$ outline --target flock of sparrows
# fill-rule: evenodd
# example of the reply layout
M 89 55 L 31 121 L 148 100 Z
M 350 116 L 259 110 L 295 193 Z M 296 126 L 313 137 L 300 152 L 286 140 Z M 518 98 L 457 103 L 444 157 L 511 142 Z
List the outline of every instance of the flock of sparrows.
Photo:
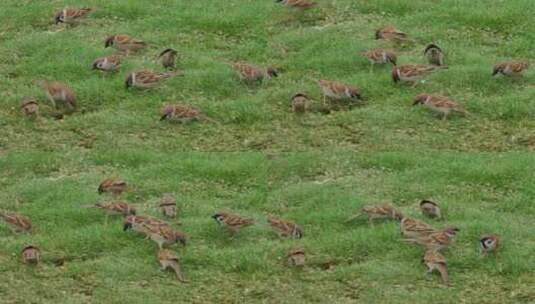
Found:
M 362 209 L 362 214 L 367 215 L 371 224 L 376 219 L 386 218 L 399 220 L 402 234 L 408 242 L 423 246 L 426 250 L 423 259 L 430 272 L 437 270 L 441 273 L 444 283 L 448 283 L 446 259 L 440 252 L 449 247 L 459 229 L 453 228 L 437 229 L 423 222 L 406 217 L 389 204 L 377 206 L 369 206 Z M 157 243 L 159 250 L 157 256 L 163 269 L 172 268 L 180 281 L 186 281 L 181 270 L 179 257 L 175 253 L 163 247 L 178 243 L 186 246 L 187 235 L 176 230 L 168 223 L 158 218 L 137 215 L 134 207 L 125 202 L 99 203 L 93 206 L 105 211 L 107 215 L 120 215 L 124 217 L 124 230 L 132 230 Z M 392 64 L 392 79 L 394 83 L 408 83 L 415 86 L 430 74 L 448 68 L 445 64 L 445 54 L 439 46 L 433 43 L 425 47 L 424 54 L 428 61 L 428 65 L 415 64 L 397 65 L 398 56 L 394 50 L 372 49 L 361 54 L 370 61 L 372 69 L 376 65 Z M 154 88 L 170 77 L 183 76 L 183 72 L 176 69 L 177 51 L 168 47 L 158 55 L 165 72 L 142 70 L 129 72 L 125 80 L 125 88 L 149 89 Z M 125 35 L 111 35 L 104 40 L 104 46 L 116 49 L 119 53 L 96 59 L 91 67 L 103 73 L 115 73 L 121 70 L 121 64 L 127 57 L 147 48 L 148 44 L 141 40 Z M 361 102 L 364 98 L 359 88 L 337 81 L 322 79 L 317 81 L 323 95 L 323 105 L 327 105 L 327 98 L 332 103 L 336 101 L 351 104 Z M 77 95 L 67 84 L 53 81 L 38 81 L 55 109 L 61 103 L 71 112 L 77 109 Z M 413 105 L 420 104 L 441 115 L 445 120 L 451 112 L 468 113 L 462 106 L 450 98 L 436 94 L 422 93 L 415 97 Z M 230 65 L 236 72 L 240 80 L 249 84 L 265 81 L 279 76 L 279 71 L 273 67 L 262 67 L 244 62 L 235 62 Z M 177 121 L 183 123 L 198 120 L 216 121 L 206 116 L 199 108 L 184 104 L 165 105 L 161 111 L 161 120 Z M 218 212 L 212 217 L 233 235 L 256 222 L 252 219 L 246 218 L 227 212 Z M 57 12 L 54 18 L 56 24 L 77 25 L 92 12 L 91 8 L 67 8 Z M 266 222 L 283 237 L 298 238 L 303 237 L 303 231 L 296 223 L 269 216 Z M 1 212 L 0 217 L 16 233 L 32 231 L 31 219 L 17 213 Z M 495 64 L 492 75 L 521 76 L 529 67 L 528 62 L 518 61 Z M 375 39 L 401 43 L 410 42 L 408 35 L 392 26 L 388 26 L 377 30 L 375 34 Z M 117 179 L 107 179 L 100 184 L 98 192 L 118 196 L 127 190 L 127 183 Z M 312 99 L 304 93 L 297 93 L 291 99 L 292 112 L 303 113 L 310 111 Z M 158 205 L 165 217 L 173 218 L 177 217 L 176 202 L 172 196 L 166 195 Z M 500 238 L 496 235 L 485 235 L 480 240 L 481 250 L 485 254 L 495 251 L 500 246 Z M 39 104 L 36 98 L 26 97 L 21 104 L 21 109 L 24 115 L 34 117 L 39 116 Z M 304 10 L 316 7 L 316 3 L 306 0 L 275 0 L 282 5 L 299 10 Z M 39 248 L 35 246 L 26 246 L 21 253 L 25 263 L 38 263 L 41 255 Z M 301 266 L 305 264 L 305 252 L 303 248 L 293 248 L 288 255 L 289 265 Z M 424 214 L 433 218 L 441 218 L 440 209 L 436 203 L 423 200 L 420 206 Z M 321 108 L 328 112 L 329 108 Z
M 370 224 L 373 226 L 374 220 L 381 219 L 390 219 L 399 221 L 401 234 L 406 242 L 419 245 L 423 247 L 425 251 L 424 255 L 422 259 L 428 269 L 427 274 L 430 274 L 436 270 L 440 273 L 443 283 L 449 286 L 449 279 L 447 267 L 447 260 L 441 252 L 445 250 L 452 245 L 457 234 L 460 230 L 456 227 L 448 227 L 441 229 L 437 229 L 431 225 L 419 220 L 406 216 L 392 205 L 388 203 L 387 204 L 364 206 L 360 213 L 349 218 L 346 222 L 350 222 L 362 216 L 367 216 Z M 499 235 L 493 234 L 488 234 L 481 237 L 479 241 L 479 246 L 482 254 L 485 255 L 495 252 L 500 247 L 501 239 Z M 432 219 L 442 219 L 443 217 L 441 210 L 438 204 L 430 200 L 422 200 L 419 205 L 421 211 L 423 215 Z

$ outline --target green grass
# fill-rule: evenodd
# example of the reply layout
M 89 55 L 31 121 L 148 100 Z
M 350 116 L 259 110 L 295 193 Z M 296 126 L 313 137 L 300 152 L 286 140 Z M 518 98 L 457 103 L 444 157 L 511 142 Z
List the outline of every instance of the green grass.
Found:
M 327 303 L 535 303 L 534 217 L 535 183 L 535 72 L 519 80 L 490 77 L 493 64 L 506 59 L 533 59 L 535 8 L 531 0 L 487 1 L 318 0 L 320 8 L 297 16 L 270 0 L 128 1 L 2 1 L 0 9 L 0 207 L 30 216 L 36 228 L 32 235 L 14 235 L 0 224 L 0 303 Z M 108 199 L 97 194 L 97 184 L 108 176 L 122 176 L 134 189 L 124 197 L 145 214 L 159 216 L 155 204 L 164 192 L 175 193 L 182 211 L 177 227 L 192 238 L 187 248 L 174 248 L 182 259 L 189 284 L 176 283 L 171 274 L 158 271 L 154 244 L 135 234 L 122 232 L 120 219 L 111 219 L 107 226 L 100 211 L 80 207 Z M 438 276 L 425 280 L 421 249 L 401 242 L 398 224 L 387 222 L 370 228 L 365 222 L 344 224 L 344 220 L 365 204 L 391 201 L 406 213 L 421 219 L 417 206 L 421 198 L 432 198 L 442 205 L 447 219 L 432 223 L 438 227 L 455 224 L 462 230 L 456 244 L 446 252 L 453 286 L 442 288 Z M 368 62 L 357 54 L 362 50 L 385 45 L 373 39 L 375 29 L 392 23 L 415 38 L 415 45 L 398 50 L 401 63 L 424 63 L 423 48 L 432 40 L 445 49 L 450 68 L 429 78 L 428 82 L 415 88 L 394 86 L 385 67 L 370 72 Z M 320 78 L 338 80 L 359 86 L 368 100 L 367 105 L 352 110 L 296 117 L 289 110 L 289 97 L 304 90 L 319 103 L 322 99 L 315 81 Z M 124 90 L 126 72 L 143 68 L 160 69 L 154 56 L 168 46 L 178 50 L 186 77 L 172 79 L 156 90 L 145 92 Z M 89 69 L 93 60 L 114 51 L 103 48 L 106 35 L 126 33 L 149 42 L 149 50 L 127 60 L 120 75 L 102 77 Z M 39 78 L 67 82 L 79 96 L 80 111 L 59 121 L 48 116 L 52 111 L 42 91 L 32 83 Z M 442 122 L 424 109 L 410 106 L 414 96 L 424 91 L 449 95 L 467 107 L 471 115 Z M 236 59 L 280 68 L 280 77 L 253 89 L 240 83 L 227 63 Z M 175 102 L 193 104 L 221 123 L 169 124 L 158 121 L 161 105 Z M 256 219 L 259 224 L 242 232 L 232 241 L 209 216 L 219 210 L 230 210 Z M 65 4 L 98 8 L 83 25 L 58 32 L 51 19 Z M 267 228 L 265 214 L 274 214 L 295 221 L 304 227 L 305 237 L 300 241 L 282 240 Z M 477 239 L 490 231 L 504 236 L 504 246 L 501 254 L 484 259 L 478 255 Z M 45 261 L 35 269 L 21 264 L 19 251 L 30 242 L 42 248 Z M 305 247 L 309 265 L 300 271 L 284 266 L 284 255 L 294 246 Z M 43 116 L 35 121 L 23 118 L 18 109 L 22 96 L 37 96 Z M 64 266 L 56 267 L 52 261 L 59 256 L 68 258 Z M 328 261 L 336 265 L 328 271 L 320 266 Z

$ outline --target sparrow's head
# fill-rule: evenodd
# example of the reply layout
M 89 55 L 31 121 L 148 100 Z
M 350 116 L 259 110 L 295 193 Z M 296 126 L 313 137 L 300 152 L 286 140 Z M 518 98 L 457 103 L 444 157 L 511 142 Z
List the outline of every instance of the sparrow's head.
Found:
M 376 30 L 375 35 L 375 39 L 378 40 L 382 38 L 382 36 L 381 29 L 377 29 L 379 30 Z
M 429 97 L 429 94 L 427 94 L 423 93 L 425 94 L 420 94 L 416 96 L 414 100 L 413 105 L 424 104 Z M 421 202 L 420 205 L 425 204 L 427 202 L 431 202 L 425 200 Z
M 123 226 L 123 231 L 128 231 L 126 230 L 132 229 L 132 223 L 129 221 L 125 221 L 124 225 Z
M 115 36 L 109 36 L 105 41 L 105 48 L 112 46 L 113 46 L 113 42 L 115 38 Z
M 169 48 L 167 49 L 166 49 L 160 53 L 159 57 L 161 57 L 167 54 L 170 55 L 177 55 L 177 51 L 173 49 Z
M 94 61 L 92 67 L 93 70 L 101 69 L 102 64 L 102 60 L 100 59 L 98 59 Z
M 399 82 L 400 81 L 399 70 L 395 65 L 394 68 L 392 70 L 392 78 L 395 83 Z
M 455 227 L 449 227 L 445 229 L 444 230 L 444 231 L 448 237 L 455 237 L 456 235 L 460 230 L 459 228 Z
M 396 210 L 394 210 L 392 215 L 393 219 L 401 221 L 404 217 L 404 215 L 400 212 Z
M 389 52 L 387 53 L 386 54 L 386 60 L 395 66 L 396 66 L 397 62 L 397 57 L 394 53 L 390 52 Z
M 420 206 L 429 205 L 437 206 L 438 205 L 434 202 L 429 200 L 423 200 L 420 202 Z
M 179 232 L 175 232 L 175 240 L 179 242 L 184 246 L 186 246 L 187 236 L 183 233 Z
M 128 88 L 132 87 L 134 79 L 134 73 L 130 73 L 126 79 L 125 84 L 126 89 L 130 89 Z
M 292 233 L 295 238 L 301 239 L 304 235 L 304 233 L 300 227 L 296 227 L 293 233 Z
M 306 94 L 302 93 L 298 93 L 296 94 L 292 97 L 292 101 L 293 100 L 297 98 L 304 98 L 308 99 L 309 98 Z
M 498 242 L 498 238 L 496 236 L 488 235 L 487 236 L 483 236 L 480 240 L 480 244 L 482 248 L 487 249 L 491 248 L 496 247 Z
M 224 215 L 220 213 L 216 213 L 218 214 L 215 214 L 211 217 L 214 219 L 219 223 L 223 222 L 224 218 Z
M 103 185 L 99 185 L 98 190 L 97 188 L 98 194 L 100 194 L 104 193 L 104 189 Z
M 441 53 L 442 51 L 440 47 L 433 43 L 431 43 L 425 48 L 424 53 L 424 54 L 428 54 L 429 52 L 434 53 Z
M 267 68 L 267 74 L 271 77 L 278 77 L 278 72 L 275 68 L 271 67 Z
M 60 23 L 63 23 L 64 22 L 63 11 L 59 12 L 55 15 L 55 23 L 56 25 Z

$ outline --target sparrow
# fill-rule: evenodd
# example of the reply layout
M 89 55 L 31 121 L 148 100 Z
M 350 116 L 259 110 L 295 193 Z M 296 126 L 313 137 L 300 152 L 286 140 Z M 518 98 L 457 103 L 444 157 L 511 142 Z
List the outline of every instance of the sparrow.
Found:
M 31 245 L 24 247 L 21 253 L 23 263 L 27 264 L 31 264 L 35 265 L 39 263 L 40 261 L 41 256 L 40 249 L 37 247 Z
M 109 215 L 120 215 L 125 216 L 132 215 L 136 215 L 136 209 L 132 206 L 125 202 L 116 202 L 112 203 L 98 203 L 93 206 L 93 207 L 98 208 L 104 211 Z
M 164 106 L 161 110 L 161 116 L 160 121 L 166 120 L 174 122 L 183 123 L 187 123 L 195 121 L 199 121 L 204 120 L 217 123 L 218 122 L 208 117 L 199 109 L 193 106 L 181 104 L 175 104 L 173 105 L 168 105 Z
M 56 13 L 55 18 L 55 24 L 64 23 L 69 25 L 73 25 L 78 23 L 89 14 L 92 10 L 91 8 L 83 8 L 79 9 L 71 8 L 66 8 Z
M 429 200 L 422 200 L 420 203 L 420 208 L 423 214 L 424 215 L 431 218 L 441 218 L 441 212 L 440 208 L 437 203 L 434 202 Z
M 349 218 L 346 222 L 349 222 L 363 215 L 367 215 L 370 225 L 374 226 L 373 225 L 373 220 L 378 219 L 388 219 L 401 220 L 403 217 L 402 213 L 397 210 L 390 204 L 381 204 L 383 205 L 371 206 L 365 206 L 361 209 L 361 213 L 358 214 Z
M 254 220 L 252 219 L 240 217 L 241 216 L 225 212 L 219 212 L 212 216 L 213 220 L 214 219 L 221 225 L 227 228 L 231 233 L 233 235 L 239 232 L 243 228 L 250 226 L 254 224 Z
M 306 260 L 306 256 L 305 252 L 303 248 L 295 248 L 291 249 L 287 256 L 287 262 L 289 266 L 297 267 L 301 267 L 305 265 Z
M 139 233 L 147 235 L 148 231 L 146 226 L 163 226 L 171 228 L 171 226 L 166 222 L 153 217 L 133 215 L 129 215 L 125 217 L 123 224 L 123 231 L 126 231 L 130 229 Z
M 124 181 L 119 179 L 113 178 L 108 178 L 101 182 L 98 188 L 98 193 L 100 194 L 107 193 L 111 193 L 115 196 L 121 195 L 121 194 L 127 190 L 127 183 Z
M 413 106 L 416 105 L 421 104 L 427 108 L 437 113 L 442 114 L 442 120 L 446 120 L 449 114 L 452 112 L 460 113 L 466 116 L 468 113 L 462 106 L 447 97 L 442 96 L 438 95 L 434 95 L 423 93 L 415 97 L 413 104 Z
M 184 233 L 175 230 L 167 224 L 163 224 L 163 225 L 158 222 L 145 221 L 141 223 L 143 233 L 153 241 L 157 243 L 159 249 L 163 249 L 163 245 L 171 245 L 180 242 L 184 246 L 186 246 L 186 241 L 187 237 Z
M 115 55 L 110 55 L 112 56 L 108 56 L 96 59 L 93 63 L 92 68 L 94 70 L 99 70 L 105 72 L 116 72 L 120 69 L 121 65 L 121 56 Z
M 430 225 L 421 221 L 414 219 L 405 217 L 401 221 L 400 229 L 403 236 L 410 239 L 415 239 L 423 237 L 435 232 L 437 230 Z
M 307 95 L 306 95 L 302 93 L 297 93 L 292 97 L 291 102 L 292 111 L 295 113 L 306 113 L 310 105 L 310 100 Z
M 174 76 L 182 76 L 181 73 L 174 72 L 170 72 L 160 73 L 147 70 L 140 70 L 142 71 L 133 72 L 128 75 L 125 81 L 125 85 L 127 89 L 131 87 L 142 89 L 148 89 L 153 88 L 157 86 L 164 80 Z
M 174 70 L 175 68 L 175 63 L 177 56 L 177 51 L 173 49 L 169 48 L 167 49 L 166 49 L 160 53 L 159 57 L 161 60 L 162 64 L 165 69 L 169 69 Z
M 439 66 L 444 66 L 444 54 L 441 48 L 435 44 L 432 43 L 427 46 L 424 51 L 424 55 L 427 57 L 429 64 Z
M 446 66 L 436 67 L 438 66 L 423 65 L 419 65 L 415 64 L 413 65 L 409 65 L 395 66 L 392 70 L 392 78 L 394 83 L 403 82 L 410 83 L 414 86 L 421 80 L 430 74 L 436 71 L 440 68 L 447 68 Z
M 407 34 L 399 30 L 392 26 L 387 26 L 376 30 L 375 37 L 378 40 L 382 39 L 385 40 L 397 42 L 402 42 L 408 40 L 408 38 Z
M 440 252 L 432 250 L 427 250 L 423 258 L 423 263 L 427 266 L 428 270 L 426 274 L 429 275 L 435 270 L 439 271 L 444 284 L 449 285 L 449 281 L 447 269 L 447 262 L 444 256 Z
M 165 194 L 161 199 L 158 206 L 161 210 L 163 215 L 170 218 L 175 218 L 177 214 L 176 206 L 177 204 L 175 199 L 172 195 L 168 194 Z
M 501 243 L 501 239 L 500 236 L 493 234 L 489 234 L 491 235 L 485 235 L 481 237 L 480 241 L 480 245 L 481 251 L 484 256 L 492 252 L 496 252 L 500 247 Z
M 445 229 L 431 233 L 430 234 L 408 240 L 409 242 L 418 244 L 424 246 L 427 250 L 441 251 L 448 248 L 452 244 L 459 229 L 455 227 L 450 227 Z
M 160 264 L 163 271 L 164 271 L 169 268 L 171 268 L 175 273 L 178 281 L 183 282 L 187 282 L 181 270 L 180 261 L 178 257 L 175 253 L 171 251 L 166 249 L 159 250 L 158 257 L 159 264 Z
M 364 57 L 365 57 L 369 60 L 372 65 L 372 66 L 376 64 L 386 64 L 390 63 L 395 66 L 397 63 L 397 58 L 396 54 L 392 51 L 381 49 L 372 49 L 374 50 L 367 51 L 362 53 Z
M 249 83 L 257 82 L 270 79 L 273 77 L 278 77 L 278 72 L 274 67 L 263 68 L 246 63 L 241 62 L 237 62 L 232 64 L 232 66 L 237 73 L 241 81 Z
M 275 1 L 285 6 L 290 8 L 294 8 L 300 10 L 304 10 L 309 9 L 314 7 L 318 4 L 317 3 L 307 0 L 277 0 Z
M 39 106 L 36 99 L 32 97 L 27 97 L 22 100 L 21 105 L 21 107 L 20 105 L 23 114 L 28 117 L 34 118 L 38 116 L 39 114 Z
M 76 95 L 72 89 L 65 84 L 59 82 L 39 81 L 38 82 L 44 90 L 48 98 L 51 102 L 54 107 L 56 107 L 56 102 L 61 103 L 68 107 L 71 111 L 76 108 Z
M 110 47 L 110 46 L 121 52 L 123 52 L 127 55 L 132 52 L 135 52 L 145 48 L 148 45 L 144 41 L 133 38 L 127 35 L 113 35 L 106 38 L 105 43 L 105 48 Z
M 510 62 L 505 62 L 496 64 L 494 67 L 492 76 L 496 76 L 497 74 L 501 74 L 507 76 L 519 77 L 523 75 L 523 74 L 529 67 L 529 63 L 524 61 L 508 61 Z
M 29 218 L 25 216 L 15 213 L 10 212 L 0 211 L 0 219 L 2 219 L 10 228 L 13 232 L 17 233 L 30 232 L 32 229 L 32 224 Z
M 289 237 L 296 239 L 302 238 L 304 234 L 302 228 L 293 222 L 284 220 L 273 216 L 269 216 L 267 220 L 272 229 L 279 233 L 280 236 Z
M 362 97 L 359 89 L 336 81 L 323 80 L 319 80 L 318 83 L 323 93 L 324 99 L 324 104 L 327 97 L 336 100 L 348 100 L 348 99 L 353 101 L 362 99 Z

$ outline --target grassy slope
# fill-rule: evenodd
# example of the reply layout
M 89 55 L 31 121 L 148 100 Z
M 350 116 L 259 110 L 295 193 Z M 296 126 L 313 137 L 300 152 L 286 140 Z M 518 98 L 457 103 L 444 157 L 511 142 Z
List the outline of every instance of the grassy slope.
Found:
M 296 18 L 271 1 L 249 0 L 210 1 L 150 1 L 67 1 L 71 5 L 99 7 L 85 25 L 57 33 L 50 23 L 53 12 L 64 5 L 63 1 L 3 1 L 0 5 L 0 93 L 3 105 L 0 109 L 0 206 L 27 214 L 33 219 L 38 230 L 32 236 L 15 236 L 0 226 L 0 302 L 28 302 L 43 293 L 48 301 L 83 302 L 145 302 L 150 299 L 168 302 L 184 299 L 190 302 L 324 302 L 327 296 L 337 303 L 372 302 L 425 303 L 432 299 L 440 303 L 528 303 L 535 300 L 533 274 L 534 194 L 535 138 L 533 134 L 535 110 L 533 72 L 521 81 L 489 78 L 492 64 L 502 59 L 531 58 L 535 10 L 531 1 L 433 1 L 419 0 L 321 1 L 321 9 Z M 191 235 L 191 246 L 180 251 L 191 283 L 184 287 L 157 270 L 153 244 L 121 231 L 119 219 L 106 225 L 99 211 L 78 208 L 101 199 L 94 189 L 108 175 L 119 175 L 136 187 L 127 197 L 145 213 L 157 214 L 153 204 L 164 191 L 176 193 L 183 208 L 182 229 Z M 423 197 L 433 197 L 445 206 L 448 221 L 436 225 L 454 224 L 463 229 L 458 243 L 448 253 L 454 287 L 447 290 L 423 278 L 420 249 L 402 244 L 395 223 L 372 227 L 340 224 L 348 214 L 367 202 L 392 200 L 408 213 L 419 217 L 415 204 Z M 423 62 L 420 49 L 429 41 L 436 41 L 448 51 L 449 71 L 434 75 L 426 84 L 416 89 L 392 86 L 387 68 L 370 72 L 366 61 L 356 55 L 359 51 L 379 45 L 372 39 L 374 28 L 393 23 L 417 39 L 416 47 L 402 49 L 401 63 Z M 314 80 L 321 77 L 357 84 L 369 98 L 369 105 L 349 112 L 295 118 L 288 110 L 288 96 L 303 89 L 320 100 Z M 45 96 L 31 82 L 40 77 L 68 82 L 78 93 L 83 112 L 58 122 L 47 117 L 33 123 L 20 118 L 17 107 L 23 95 Z M 223 237 L 209 216 L 218 209 L 234 210 L 262 221 L 264 213 L 278 214 L 304 225 L 306 237 L 299 242 L 279 240 L 261 224 L 245 232 L 233 241 Z M 122 87 L 125 71 L 147 67 L 158 69 L 153 56 L 168 45 L 179 50 L 187 77 L 172 80 L 153 92 L 128 92 Z M 144 39 L 153 46 L 149 51 L 128 61 L 121 75 L 104 78 L 88 69 L 93 59 L 111 52 L 102 48 L 105 35 L 122 32 Z M 441 123 L 423 109 L 409 107 L 412 97 L 421 91 L 442 92 L 460 100 L 474 115 Z M 198 105 L 223 125 L 201 124 L 185 126 L 163 124 L 156 121 L 161 104 L 177 101 Z M 225 61 L 241 60 L 280 67 L 283 76 L 257 89 L 248 89 L 238 83 Z M 19 264 L 17 253 L 29 241 L 42 247 L 48 260 L 65 254 L 73 260 L 59 269 L 49 262 L 34 271 Z M 481 261 L 477 255 L 475 240 L 483 232 L 499 232 L 507 242 L 501 256 Z M 311 266 L 302 272 L 284 268 L 281 257 L 295 244 L 302 244 L 309 251 Z M 318 265 L 330 259 L 338 264 L 332 271 L 324 271 Z M 51 111 L 42 103 L 43 113 Z

